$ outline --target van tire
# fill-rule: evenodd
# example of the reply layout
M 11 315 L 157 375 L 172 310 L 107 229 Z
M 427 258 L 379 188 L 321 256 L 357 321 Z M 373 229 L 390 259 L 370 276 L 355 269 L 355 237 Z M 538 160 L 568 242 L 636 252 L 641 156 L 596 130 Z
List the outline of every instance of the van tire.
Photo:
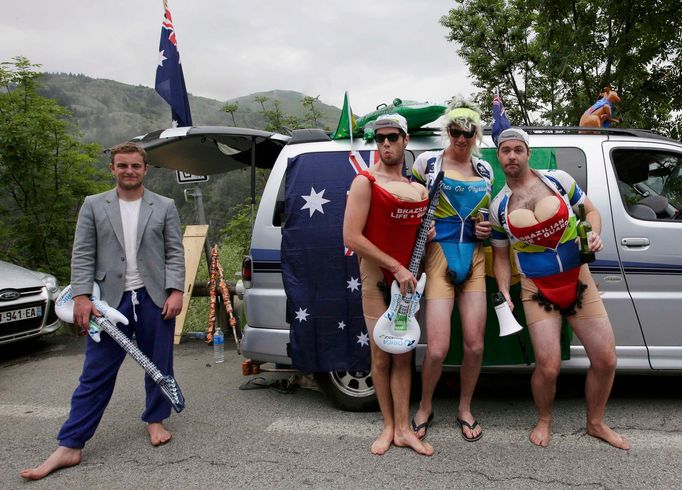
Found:
M 375 390 L 373 385 L 370 370 L 362 372 L 356 372 L 338 371 L 326 373 L 316 373 L 315 378 L 322 392 L 339 408 L 346 411 L 361 412 L 375 411 L 379 409 Z

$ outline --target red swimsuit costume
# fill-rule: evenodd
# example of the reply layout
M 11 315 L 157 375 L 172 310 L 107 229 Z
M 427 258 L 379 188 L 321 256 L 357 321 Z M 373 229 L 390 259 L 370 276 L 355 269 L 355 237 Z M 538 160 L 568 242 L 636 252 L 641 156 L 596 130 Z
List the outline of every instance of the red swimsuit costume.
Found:
M 531 244 L 546 247 L 545 253 L 550 253 L 554 258 L 552 262 L 560 264 L 560 270 L 543 275 L 535 274 L 526 276 L 538 287 L 538 292 L 534 297 L 548 312 L 553 308 L 566 315 L 575 314 L 575 307 L 581 307 L 582 294 L 586 286 L 578 279 L 581 265 L 580 260 L 579 250 L 572 240 L 561 242 L 569 222 L 569 213 L 568 208 L 564 200 L 557 196 L 560 203 L 559 209 L 553 216 L 532 226 L 522 227 L 515 226 L 507 219 L 510 232 L 521 241 Z M 532 256 L 536 254 L 528 252 L 527 255 Z
M 370 207 L 363 235 L 384 252 L 399 261 L 406 269 L 409 265 L 416 240 L 418 228 L 428 207 L 428 198 L 417 202 L 402 201 L 386 190 L 378 185 L 372 185 L 372 194 Z M 394 279 L 391 272 L 381 267 L 388 288 Z M 366 171 L 362 171 L 357 174 L 368 178 L 372 184 L 376 181 L 375 177 Z

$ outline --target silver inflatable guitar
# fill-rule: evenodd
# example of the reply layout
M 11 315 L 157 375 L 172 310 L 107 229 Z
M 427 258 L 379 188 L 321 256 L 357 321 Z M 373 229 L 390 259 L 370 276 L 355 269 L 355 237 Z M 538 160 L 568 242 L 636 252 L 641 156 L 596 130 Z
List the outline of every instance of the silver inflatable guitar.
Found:
M 90 299 L 98 310 L 102 313 L 101 317 L 90 316 L 90 323 L 89 334 L 95 342 L 100 342 L 100 331 L 104 331 L 126 351 L 145 371 L 160 388 L 162 392 L 168 399 L 177 413 L 181 412 L 185 407 L 185 400 L 178 384 L 172 376 L 163 374 L 158 368 L 115 324 L 119 323 L 128 324 L 128 318 L 99 298 L 99 286 L 95 283 L 93 289 L 93 293 Z M 74 303 L 71 284 L 62 290 L 55 303 L 55 312 L 62 321 L 69 323 L 74 323 Z
M 422 273 L 418 281 L 415 292 L 409 291 L 404 297 L 401 293 L 398 282 L 394 280 L 391 286 L 391 300 L 388 309 L 378 320 L 374 329 L 373 338 L 377 346 L 386 352 L 393 354 L 399 354 L 411 351 L 415 348 L 419 340 L 421 332 L 415 316 L 418 311 L 426 282 L 426 274 Z M 430 202 L 420 225 L 415 246 L 408 269 L 416 277 L 420 264 L 424 254 L 429 230 L 438 204 L 443 176 L 442 170 L 436 177 L 429 193 Z

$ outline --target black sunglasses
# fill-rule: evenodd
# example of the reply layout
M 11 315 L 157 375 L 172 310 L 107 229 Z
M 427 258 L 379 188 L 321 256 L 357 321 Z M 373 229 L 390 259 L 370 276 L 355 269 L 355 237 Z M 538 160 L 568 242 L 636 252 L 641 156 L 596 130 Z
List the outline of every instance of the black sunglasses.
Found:
M 472 138 L 475 134 L 476 130 L 475 128 L 471 128 L 467 131 L 465 131 L 451 127 L 448 127 L 448 132 L 450 136 L 456 139 L 463 135 L 466 139 L 468 139 Z
M 399 138 L 402 135 L 399 133 L 390 133 L 388 134 L 375 134 L 374 140 L 376 143 L 383 144 L 386 139 L 388 139 L 388 141 L 392 143 L 397 142 Z

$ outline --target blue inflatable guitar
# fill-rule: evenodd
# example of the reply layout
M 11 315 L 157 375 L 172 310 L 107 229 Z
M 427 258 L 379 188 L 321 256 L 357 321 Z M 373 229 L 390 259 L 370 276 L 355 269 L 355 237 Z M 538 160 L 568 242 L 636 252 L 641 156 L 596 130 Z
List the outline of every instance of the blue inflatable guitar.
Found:
M 415 316 L 418 311 L 426 282 L 426 274 L 422 273 L 418 281 L 415 292 L 409 291 L 404 297 L 401 293 L 398 282 L 394 280 L 391 286 L 391 300 L 388 309 L 378 320 L 373 333 L 373 339 L 377 346 L 384 351 L 393 354 L 399 354 L 409 352 L 415 348 L 419 340 L 421 332 Z M 441 170 L 434 181 L 429 194 L 430 202 L 419 229 L 415 245 L 408 269 L 416 278 L 420 264 L 424 254 L 429 230 L 438 204 L 443 174 Z

